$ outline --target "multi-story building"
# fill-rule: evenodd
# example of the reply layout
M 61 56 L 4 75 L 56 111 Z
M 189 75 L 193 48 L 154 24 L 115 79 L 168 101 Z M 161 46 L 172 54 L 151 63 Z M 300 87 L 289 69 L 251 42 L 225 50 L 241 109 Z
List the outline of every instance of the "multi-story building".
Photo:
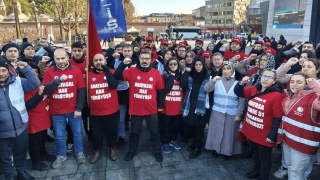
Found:
M 248 27 L 256 33 L 261 33 L 262 31 L 262 26 L 261 11 L 260 4 L 263 2 L 268 1 L 270 0 L 250 0 L 250 5 L 248 7 L 247 15 L 247 19 Z
M 192 15 L 197 18 L 204 18 L 205 16 L 205 6 L 202 6 L 196 9 L 193 9 L 192 11 Z
M 250 0 L 207 0 L 205 6 L 205 27 L 207 31 L 216 32 L 229 32 L 233 30 L 238 29 L 240 30 L 241 26 L 241 24 L 246 22 L 247 20 L 246 14 L 248 4 L 249 6 Z

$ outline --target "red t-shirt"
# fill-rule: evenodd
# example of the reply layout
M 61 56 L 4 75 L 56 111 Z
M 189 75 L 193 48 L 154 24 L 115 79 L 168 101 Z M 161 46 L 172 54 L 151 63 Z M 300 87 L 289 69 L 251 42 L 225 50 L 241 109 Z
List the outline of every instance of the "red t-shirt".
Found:
M 234 56 L 239 55 L 240 55 L 240 59 L 237 61 L 239 62 L 245 59 L 247 56 L 245 53 L 241 52 L 234 52 L 227 50 L 224 52 L 224 58 L 227 62 L 228 61 L 234 57 Z
M 164 105 L 163 113 L 167 115 L 173 116 L 177 115 L 182 114 L 180 110 L 182 105 L 183 101 L 184 94 L 182 89 L 179 84 L 180 84 L 179 82 L 175 80 L 173 86 L 172 90 L 167 94 L 165 94 L 165 98 Z
M 29 110 L 27 110 L 29 118 L 28 123 L 28 132 L 29 134 L 33 134 L 44 130 L 50 127 L 51 125 L 51 120 L 49 110 L 49 102 L 47 97 L 45 96 L 41 102 L 34 108 Z M 34 95 L 38 93 L 38 89 L 36 89 L 32 91 L 24 94 L 25 96 L 24 98 L 26 102 L 31 99 Z
M 147 72 L 143 72 L 139 69 L 135 67 L 131 67 L 131 68 L 124 70 L 123 74 L 124 80 L 129 82 L 129 114 L 132 115 L 144 116 L 147 115 L 155 114 L 158 112 L 157 107 L 157 100 L 156 102 L 157 94 L 156 90 L 161 90 L 164 88 L 162 78 L 158 70 L 151 68 L 151 70 Z
M 90 71 L 88 75 L 88 88 L 90 112 L 91 115 L 99 116 L 103 116 L 112 114 L 118 111 L 120 107 L 118 102 L 118 98 L 117 89 L 112 89 L 108 88 L 108 82 L 106 78 L 105 73 L 100 73 L 98 74 L 91 71 Z M 110 73 L 114 74 L 114 70 L 110 69 Z
M 59 87 L 54 90 L 49 96 L 50 114 L 53 115 L 59 115 L 68 114 L 74 112 L 76 107 L 77 91 L 78 89 L 86 87 L 85 86 L 85 82 L 84 84 L 83 76 L 79 68 L 70 64 L 69 67 L 63 70 L 58 69 L 54 66 L 48 69 L 45 73 L 43 79 L 42 84 L 46 84 L 51 82 L 52 81 L 57 78 L 59 78 L 64 74 L 69 78 L 60 84 Z
M 84 79 L 84 83 L 86 79 L 86 71 L 87 65 L 86 67 L 87 61 L 86 63 L 86 58 L 83 59 L 85 60 L 81 63 L 77 63 L 72 57 L 69 62 L 73 65 L 71 66 L 75 66 L 79 68 L 82 73 Z
M 266 142 L 267 137 L 270 131 L 272 126 L 272 122 L 274 117 L 281 118 L 283 113 L 281 104 L 282 98 L 282 94 L 279 92 L 271 92 L 261 96 L 256 97 L 252 99 L 248 102 L 248 107 L 246 116 L 243 125 L 242 132 L 252 141 L 259 144 L 270 147 L 276 147 L 276 143 L 270 143 Z M 255 94 L 259 93 L 255 86 L 244 87 L 244 97 L 249 98 Z

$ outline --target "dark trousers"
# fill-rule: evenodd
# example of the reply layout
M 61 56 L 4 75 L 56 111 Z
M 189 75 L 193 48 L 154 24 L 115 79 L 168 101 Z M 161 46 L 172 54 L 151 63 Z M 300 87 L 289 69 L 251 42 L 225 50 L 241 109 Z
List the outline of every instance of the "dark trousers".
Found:
M 115 147 L 117 143 L 118 137 L 118 125 L 120 116 L 120 112 L 118 110 L 117 112 L 109 115 L 103 116 L 96 116 L 90 115 L 90 128 L 92 133 L 93 141 L 93 150 L 95 151 L 100 150 L 102 149 L 103 141 L 103 135 L 106 137 L 107 141 L 107 146 L 110 147 Z
M 187 140 L 191 138 L 192 138 L 192 144 L 195 146 L 193 147 L 202 148 L 204 139 L 204 129 L 206 124 L 196 125 L 191 125 L 185 122 L 184 125 L 185 137 L 183 137 Z
M 0 170 L 3 175 L 4 175 L 5 179 L 12 179 L 14 176 L 14 170 L 12 166 L 12 161 L 11 157 L 13 154 L 13 162 L 17 172 L 24 172 L 26 167 L 26 162 L 28 146 L 28 134 L 26 129 L 22 134 L 15 138 L 6 138 L 0 139 Z
M 178 132 L 179 120 L 181 116 L 180 115 L 172 116 L 167 115 L 163 114 L 163 118 L 160 122 L 159 120 L 160 130 L 160 135 L 161 143 L 163 144 L 167 144 L 171 141 L 176 141 L 178 137 Z
M 45 148 L 45 141 L 47 130 L 45 130 L 32 134 L 30 134 L 28 135 L 29 139 L 29 153 L 31 160 L 33 164 L 38 163 L 39 163 L 44 156 L 47 155 L 47 152 Z
M 86 133 L 88 137 L 89 142 L 93 141 L 92 140 L 92 134 L 90 129 L 88 132 L 88 125 L 87 118 L 88 118 L 90 114 L 88 113 L 90 112 L 88 107 L 84 107 L 82 110 L 82 114 L 81 114 L 83 122 L 83 125 Z M 66 127 L 67 131 L 67 144 L 73 144 L 74 140 L 73 142 L 73 134 L 69 123 L 68 122 Z M 91 119 L 90 122 L 91 124 Z
M 268 180 L 271 168 L 271 155 L 272 149 L 273 148 L 258 144 L 254 142 L 250 141 L 250 147 L 252 151 L 253 155 L 254 170 L 257 172 L 260 172 L 259 180 Z
M 156 114 L 151 114 L 153 115 L 141 116 L 131 115 L 131 129 L 129 147 L 129 152 L 136 152 L 139 142 L 140 134 L 143 122 L 143 120 L 145 120 L 147 125 L 147 127 L 150 133 L 150 139 L 152 144 L 153 150 L 156 153 L 161 152 L 161 146 L 158 128 L 158 115 Z

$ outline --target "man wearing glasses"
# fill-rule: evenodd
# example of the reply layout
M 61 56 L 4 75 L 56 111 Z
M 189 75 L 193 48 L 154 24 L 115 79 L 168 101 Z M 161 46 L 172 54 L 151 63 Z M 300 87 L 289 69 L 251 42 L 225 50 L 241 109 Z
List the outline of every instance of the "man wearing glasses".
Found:
M 152 68 L 151 63 L 151 56 L 150 52 L 142 51 L 139 58 L 139 63 L 134 67 L 126 68 L 132 64 L 132 60 L 128 58 L 124 59 L 122 63 L 119 66 L 115 73 L 116 80 L 124 80 L 129 82 L 129 113 L 131 116 L 131 130 L 129 146 L 129 151 L 124 159 L 127 161 L 131 161 L 137 150 L 143 120 L 145 120 L 150 133 L 150 137 L 155 157 L 157 162 L 163 162 L 163 157 L 161 153 L 161 146 L 159 134 L 158 129 L 158 112 L 163 110 L 164 101 L 163 96 L 160 92 L 164 87 L 161 75 L 156 69 Z

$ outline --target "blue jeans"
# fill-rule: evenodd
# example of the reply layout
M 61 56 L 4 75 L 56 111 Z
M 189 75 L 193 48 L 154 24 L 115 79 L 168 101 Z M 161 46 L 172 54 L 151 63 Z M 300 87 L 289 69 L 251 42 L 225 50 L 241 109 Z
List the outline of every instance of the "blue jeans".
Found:
M 125 138 L 125 122 L 127 107 L 127 105 L 121 105 L 120 103 L 120 117 L 118 127 L 118 136 L 124 138 Z
M 82 121 L 81 117 L 77 118 L 74 118 L 74 114 L 73 112 L 71 113 L 62 115 L 52 116 L 52 120 L 56 136 L 57 155 L 66 156 L 66 134 L 65 136 L 66 130 L 66 128 L 67 118 L 73 133 L 75 154 L 76 153 L 77 154 L 83 152 L 82 130 Z

